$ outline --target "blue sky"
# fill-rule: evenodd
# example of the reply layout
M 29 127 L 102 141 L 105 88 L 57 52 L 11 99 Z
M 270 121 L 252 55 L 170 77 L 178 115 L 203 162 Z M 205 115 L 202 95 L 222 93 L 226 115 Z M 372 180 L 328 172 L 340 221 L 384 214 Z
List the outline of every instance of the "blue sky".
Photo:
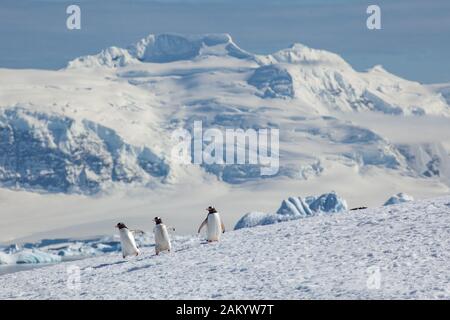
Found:
M 450 0 L 397 0 L 383 1 L 333 0 L 192 0 L 183 1 L 175 0 L 154 1 L 148 0 L 90 0 L 76 1 L 54 0 L 0 0 L 0 67 L 17 68 L 47 68 L 56 69 L 65 66 L 67 61 L 81 55 L 93 54 L 110 45 L 126 46 L 151 33 L 173 32 L 184 33 L 202 33 L 223 32 L 230 33 L 237 44 L 246 50 L 257 53 L 270 53 L 286 47 L 295 42 L 300 42 L 312 47 L 324 49 L 338 53 L 359 71 L 381 63 L 387 70 L 406 78 L 426 83 L 441 82 L 450 82 Z M 79 4 L 82 11 L 82 30 L 68 31 L 65 24 L 67 16 L 65 9 L 70 4 Z M 371 31 L 366 28 L 366 9 L 369 4 L 378 4 L 382 11 L 382 30 Z

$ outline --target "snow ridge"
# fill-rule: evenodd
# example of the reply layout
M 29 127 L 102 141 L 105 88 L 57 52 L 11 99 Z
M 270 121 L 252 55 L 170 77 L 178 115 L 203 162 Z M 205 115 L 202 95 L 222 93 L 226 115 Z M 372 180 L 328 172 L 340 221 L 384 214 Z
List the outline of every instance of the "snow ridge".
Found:
M 182 60 L 189 60 L 197 57 L 226 55 L 240 59 L 253 59 L 254 56 L 238 47 L 233 41 L 230 35 L 225 34 L 185 35 L 166 33 L 168 34 L 149 35 L 127 49 L 112 47 L 106 49 L 97 55 L 81 57 L 69 62 L 68 68 L 90 68 L 94 66 L 102 66 L 111 68 L 122 67 L 142 62 L 161 63 L 165 63 Z

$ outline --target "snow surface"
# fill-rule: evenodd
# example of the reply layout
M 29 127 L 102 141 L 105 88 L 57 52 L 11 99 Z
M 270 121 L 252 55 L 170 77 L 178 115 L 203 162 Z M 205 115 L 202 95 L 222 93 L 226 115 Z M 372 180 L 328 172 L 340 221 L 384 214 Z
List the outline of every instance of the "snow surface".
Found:
M 219 243 L 207 244 L 200 238 L 193 237 L 182 242 L 175 241 L 173 253 L 155 256 L 152 248 L 144 248 L 141 256 L 123 261 L 119 254 L 98 257 L 0 276 L 0 299 L 302 299 L 450 299 L 450 196 L 439 198 L 332 215 L 318 215 L 310 218 L 228 232 Z M 72 282 L 74 266 L 80 270 L 80 283 Z

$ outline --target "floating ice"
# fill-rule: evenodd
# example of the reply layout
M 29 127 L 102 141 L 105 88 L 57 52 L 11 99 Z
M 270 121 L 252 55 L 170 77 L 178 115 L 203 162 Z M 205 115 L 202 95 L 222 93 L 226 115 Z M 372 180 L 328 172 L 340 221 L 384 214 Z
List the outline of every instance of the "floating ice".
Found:
M 61 257 L 57 255 L 45 252 L 35 249 L 33 250 L 25 250 L 20 252 L 16 254 L 14 254 L 15 258 L 15 263 L 20 264 L 24 264 L 45 263 L 52 263 L 59 262 L 61 261 Z
M 117 235 L 85 239 L 86 240 L 73 239 L 44 239 L 36 243 L 26 243 L 21 246 L 15 244 L 7 247 L 0 248 L 0 264 L 28 264 L 51 263 L 55 263 L 70 259 L 78 259 L 119 252 L 121 251 L 121 247 L 120 240 Z M 154 239 L 152 233 L 135 234 L 136 241 L 139 247 L 150 247 L 154 246 Z M 189 237 L 173 236 L 173 240 L 183 242 L 191 239 Z
M 48 263 L 53 263 L 61 261 L 61 257 L 57 255 L 49 253 L 35 249 L 30 250 L 26 249 L 15 253 L 11 253 L 9 254 L 4 252 L 0 252 L 0 264 L 27 264 Z
M 411 196 L 405 193 L 397 193 L 389 198 L 384 204 L 384 206 L 385 206 L 402 203 L 412 201 L 414 201 L 414 198 Z
M 237 223 L 234 229 L 238 229 L 270 224 L 313 216 L 322 213 L 328 214 L 342 212 L 348 209 L 346 201 L 333 192 L 317 196 L 310 196 L 305 198 L 297 197 L 291 197 L 286 200 L 283 200 L 281 205 L 275 214 L 259 212 L 250 212 L 243 216 Z

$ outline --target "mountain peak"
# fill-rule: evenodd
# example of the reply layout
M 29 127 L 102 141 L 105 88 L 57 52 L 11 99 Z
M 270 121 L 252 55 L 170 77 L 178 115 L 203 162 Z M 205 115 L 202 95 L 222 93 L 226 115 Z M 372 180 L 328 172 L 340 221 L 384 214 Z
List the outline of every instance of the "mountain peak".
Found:
M 106 66 L 107 67 L 118 67 L 140 62 L 164 63 L 182 60 L 188 60 L 193 59 L 199 56 L 229 56 L 240 59 L 254 59 L 253 55 L 238 47 L 233 41 L 230 35 L 226 33 L 191 35 L 185 35 L 173 33 L 165 33 L 161 34 L 150 34 L 140 40 L 135 44 L 126 49 L 114 47 L 108 48 L 96 55 L 80 57 L 70 62 L 68 68 L 79 67 Z
M 385 73 L 389 73 L 382 65 L 378 64 L 372 67 L 367 70 L 370 73 L 376 72 Z
M 232 40 L 231 36 L 225 33 L 221 34 L 186 35 L 167 33 L 156 35 L 150 35 L 138 42 L 135 46 L 135 53 L 138 59 L 145 62 L 155 62 L 160 63 L 192 59 L 200 55 L 227 55 L 239 58 L 250 58 L 252 55 L 239 48 Z
M 339 55 L 323 50 L 313 49 L 301 43 L 294 43 L 289 48 L 283 49 L 273 54 L 265 56 L 256 55 L 248 52 L 236 45 L 231 36 L 227 33 L 186 34 L 170 33 L 164 33 L 160 34 L 150 34 L 127 48 L 112 47 L 102 50 L 98 55 L 93 55 L 83 56 L 69 62 L 68 68 L 101 66 L 110 67 L 122 67 L 128 65 L 142 62 L 159 63 L 165 63 L 184 60 L 191 60 L 199 57 L 212 56 L 226 56 L 241 59 L 247 59 L 256 61 L 261 65 L 276 63 L 323 65 L 341 66 L 351 68 Z
M 314 49 L 300 43 L 293 43 L 289 48 L 283 49 L 271 55 L 277 62 L 295 64 L 312 64 L 310 65 L 322 64 L 339 65 L 349 67 L 351 68 L 344 59 L 343 59 L 338 55 L 328 51 L 318 49 Z

